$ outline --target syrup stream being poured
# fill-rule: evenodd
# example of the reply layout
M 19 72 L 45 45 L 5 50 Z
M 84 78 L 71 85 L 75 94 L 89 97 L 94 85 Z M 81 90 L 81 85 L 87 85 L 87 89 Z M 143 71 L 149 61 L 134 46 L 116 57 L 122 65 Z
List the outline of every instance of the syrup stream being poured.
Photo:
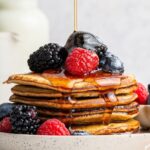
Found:
M 77 31 L 78 29 L 78 4 L 77 0 L 74 0 L 74 31 Z

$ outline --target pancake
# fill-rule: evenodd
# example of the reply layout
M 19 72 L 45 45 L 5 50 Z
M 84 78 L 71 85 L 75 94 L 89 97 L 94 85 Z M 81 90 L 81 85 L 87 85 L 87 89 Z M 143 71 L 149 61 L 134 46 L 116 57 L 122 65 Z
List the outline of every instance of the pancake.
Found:
M 12 89 L 11 89 L 13 94 L 27 97 L 39 97 L 54 98 L 71 96 L 74 97 L 99 97 L 99 95 L 103 93 L 107 93 L 111 91 L 102 91 L 104 92 L 96 91 L 81 92 L 71 93 L 61 93 L 61 92 L 49 89 L 45 89 L 31 86 L 19 85 L 14 86 Z M 137 89 L 137 86 L 135 85 L 132 86 L 123 88 L 121 88 L 113 90 L 115 94 L 119 95 L 120 94 L 126 94 L 131 93 Z
M 54 90 L 48 89 L 39 88 L 31 86 L 17 85 L 15 86 L 11 89 L 12 93 L 15 93 L 13 94 L 27 97 L 46 97 L 51 98 L 62 97 L 63 95 L 62 93 Z
M 92 124 L 101 123 L 108 124 L 112 122 L 121 122 L 129 120 L 134 118 L 138 115 L 138 111 L 134 111 L 136 112 L 126 113 L 121 112 L 115 113 L 117 112 L 110 113 L 106 113 L 98 114 L 88 115 L 72 117 L 57 117 L 58 120 L 59 118 L 59 120 L 67 125 L 75 125 Z M 39 117 L 43 120 L 47 120 L 51 118 L 56 118 L 56 115 L 55 117 L 53 116 L 41 116 Z
M 115 75 L 103 73 L 97 73 L 90 76 L 83 77 L 79 78 L 67 76 L 62 72 L 60 73 L 51 73 L 37 74 L 33 73 L 27 74 L 19 74 L 10 76 L 8 80 L 4 83 L 14 83 L 24 85 L 28 85 L 42 88 L 51 89 L 62 92 L 73 92 L 92 91 L 100 91 L 116 89 L 120 88 L 129 87 L 137 84 L 134 76 L 130 75 L 127 76 L 123 75 Z
M 112 111 L 112 109 L 110 108 L 101 108 L 85 109 L 79 109 L 69 110 L 65 111 L 60 109 L 46 108 L 37 108 L 39 114 L 43 115 L 43 116 L 45 115 L 53 117 L 67 117 L 72 116 L 72 117 L 89 115 L 100 114 L 107 113 L 111 113 Z M 131 104 L 127 105 L 120 106 L 116 106 L 113 108 L 113 112 L 115 113 L 120 112 L 124 113 L 133 114 L 133 112 L 138 112 L 138 103 L 136 102 L 132 102 Z
M 75 126 L 71 126 L 71 129 L 74 131 L 85 131 L 93 135 L 103 135 L 114 134 L 118 134 L 128 132 L 134 133 L 135 132 L 139 129 L 140 125 L 138 121 L 134 120 L 129 120 L 129 121 L 118 123 L 111 123 L 107 125 L 99 124 L 93 125 L 89 125 Z
M 13 102 L 30 105 L 41 107 L 51 108 L 64 109 L 70 110 L 71 109 L 94 108 L 107 107 L 111 107 L 119 105 L 125 105 L 129 104 L 134 101 L 137 97 L 137 95 L 136 93 L 132 93 L 127 95 L 119 95 L 117 96 L 112 93 L 109 93 L 107 96 L 109 97 L 103 97 L 88 99 L 79 99 L 81 100 L 70 99 L 68 98 L 67 100 L 62 98 L 60 99 L 56 99 L 58 98 L 53 99 L 37 98 L 25 97 L 14 95 L 10 97 L 10 101 Z

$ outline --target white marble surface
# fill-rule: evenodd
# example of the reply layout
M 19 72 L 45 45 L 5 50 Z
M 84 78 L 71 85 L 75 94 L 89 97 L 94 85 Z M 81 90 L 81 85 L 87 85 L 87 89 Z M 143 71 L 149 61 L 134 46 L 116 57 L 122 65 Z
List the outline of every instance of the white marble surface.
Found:
M 150 0 L 79 0 L 79 29 L 82 30 L 91 32 L 97 35 L 109 46 L 110 50 L 120 57 L 124 61 L 126 70 L 127 73 L 131 73 L 136 75 L 137 79 L 141 82 L 146 83 L 144 84 L 150 83 L 150 39 Z M 64 44 L 68 36 L 73 30 L 73 0 L 40 0 L 40 6 L 47 15 L 50 21 L 50 29 L 51 42 L 58 42 Z

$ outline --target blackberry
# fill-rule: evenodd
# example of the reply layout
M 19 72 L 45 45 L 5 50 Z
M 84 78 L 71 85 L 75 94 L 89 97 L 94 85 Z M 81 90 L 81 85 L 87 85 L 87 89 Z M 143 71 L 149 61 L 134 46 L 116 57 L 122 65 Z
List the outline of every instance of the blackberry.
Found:
M 77 47 L 78 47 L 90 50 L 97 52 L 102 51 L 107 51 L 107 46 L 102 43 L 96 36 L 90 33 L 81 31 L 77 31 L 77 32 L 72 33 L 68 39 L 66 43 L 65 48 L 68 50 L 69 54 L 72 50 L 73 49 Z
M 147 104 L 150 105 L 150 84 L 148 84 L 148 90 L 149 94 L 147 100 Z
M 39 48 L 40 49 L 36 51 L 32 54 L 30 56 L 28 60 L 28 63 L 30 70 L 35 72 L 40 73 L 46 70 L 51 69 L 57 69 L 61 67 L 64 63 L 67 56 L 67 50 L 66 52 L 65 48 L 61 47 L 57 44 L 53 43 L 49 43 L 51 44 L 48 44 L 44 46 Z
M 11 113 L 14 106 L 14 104 L 8 103 L 4 103 L 0 105 L 0 120 L 1 120 L 5 117 L 9 117 L 9 116 Z
M 150 94 L 150 84 L 148 84 L 148 90 Z
M 97 54 L 99 52 L 106 52 L 107 50 L 108 49 L 106 45 L 102 44 L 99 46 L 95 47 L 96 49 Z
M 147 104 L 150 105 L 150 95 L 149 93 L 147 100 Z
M 98 54 L 100 58 L 100 69 L 105 72 L 117 74 L 122 74 L 124 71 L 124 67 L 123 63 L 118 57 L 107 51 L 108 52 L 102 52 Z
M 40 125 L 40 121 L 37 116 L 36 107 L 23 105 L 18 105 L 14 107 L 12 112 L 10 116 L 10 120 L 12 124 L 12 132 L 18 134 L 35 134 L 37 130 Z
M 76 136 L 85 136 L 90 135 L 90 134 L 84 131 L 73 131 L 71 135 Z

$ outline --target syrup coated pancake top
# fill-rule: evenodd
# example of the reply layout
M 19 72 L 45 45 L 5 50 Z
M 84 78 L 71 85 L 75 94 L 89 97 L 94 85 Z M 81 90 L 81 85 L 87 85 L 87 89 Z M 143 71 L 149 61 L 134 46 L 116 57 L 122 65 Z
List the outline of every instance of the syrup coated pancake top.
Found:
M 10 83 L 14 83 L 24 85 L 29 85 L 44 88 L 48 89 L 52 89 L 63 92 L 75 92 L 88 91 L 97 90 L 101 91 L 110 89 L 114 89 L 132 86 L 132 85 L 136 85 L 136 81 L 134 76 L 132 75 L 126 75 L 128 76 L 122 75 L 115 75 L 98 72 L 94 74 L 88 76 L 82 77 L 78 77 L 68 76 L 62 72 L 57 73 L 57 72 L 52 73 L 34 74 L 35 73 L 25 74 L 19 74 L 10 76 L 8 80 L 5 82 Z

